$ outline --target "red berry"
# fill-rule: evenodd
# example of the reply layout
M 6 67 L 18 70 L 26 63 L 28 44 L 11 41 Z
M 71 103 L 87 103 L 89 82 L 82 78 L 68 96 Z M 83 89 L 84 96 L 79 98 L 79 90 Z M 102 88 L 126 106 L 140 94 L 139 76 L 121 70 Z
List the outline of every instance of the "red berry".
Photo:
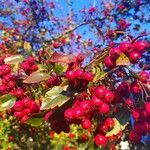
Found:
M 30 64 L 31 67 L 35 62 L 35 61 L 33 56 L 29 56 L 26 61 L 27 62 Z
M 2 69 L 3 75 L 7 75 L 11 73 L 11 67 L 8 65 L 3 65 Z
M 122 52 L 126 54 L 129 54 L 131 52 L 133 48 L 132 43 L 128 42 L 122 42 L 119 47 Z
M 76 78 L 76 75 L 74 71 L 67 71 L 66 73 L 66 77 L 70 80 L 72 80 Z
M 115 68 L 116 64 L 114 60 L 112 60 L 110 56 L 107 56 L 104 61 L 105 66 L 110 69 Z
M 139 84 L 135 81 L 136 82 L 133 82 L 130 86 L 131 92 L 135 93 L 133 94 L 137 94 L 141 93 L 142 90 Z
M 91 110 L 91 102 L 87 100 L 85 100 L 81 102 L 80 105 L 81 109 L 85 112 L 83 113 L 86 114 Z
M 9 84 L 7 83 L 11 81 L 14 80 L 14 76 L 10 74 L 9 74 L 5 76 L 4 76 L 2 80 L 3 85 L 4 84 Z
M 91 128 L 92 124 L 92 122 L 90 120 L 86 119 L 82 121 L 82 125 L 81 123 L 83 129 L 87 129 Z
M 138 62 L 141 57 L 141 54 L 140 54 L 136 52 L 132 51 L 129 55 L 129 57 L 132 64 L 133 62 L 133 64 Z
M 139 52 L 137 53 L 141 53 L 145 52 L 145 51 L 149 46 L 149 44 L 145 41 L 137 41 L 133 43 L 133 47 L 134 51 Z
M 108 104 L 107 103 L 103 103 L 99 110 L 100 115 L 101 114 L 105 114 L 109 113 L 110 108 Z
M 94 139 L 95 142 L 97 146 L 100 146 L 105 147 L 106 146 L 108 141 L 106 137 L 102 135 L 98 134 L 97 134 Z
M 7 86 L 5 85 L 0 85 L 0 94 L 4 94 L 7 93 Z
M 123 96 L 127 94 L 125 93 L 129 93 L 130 90 L 129 83 L 125 82 L 121 82 L 117 88 L 116 91 L 118 94 L 119 95 Z
M 30 64 L 29 63 L 25 61 L 25 63 L 24 61 L 21 65 L 21 68 L 26 71 L 29 70 L 30 66 Z
M 142 71 L 139 76 L 139 80 L 142 82 L 147 83 L 148 80 L 150 76 L 148 72 L 146 71 Z
M 133 130 L 132 130 L 129 135 L 129 140 L 134 143 L 135 143 L 135 144 L 140 142 L 141 138 L 141 135 L 139 135 Z
M 35 101 L 31 101 L 31 105 L 29 109 L 30 109 L 30 113 L 32 114 L 33 113 L 38 113 L 39 111 L 39 107 L 36 103 Z
M 84 141 L 88 141 L 89 140 L 89 136 L 85 134 L 81 134 L 80 138 Z
M 16 111 L 21 111 L 23 107 L 23 105 L 22 101 L 17 101 L 13 107 L 15 110 Z
M 14 95 L 18 98 L 22 98 L 24 96 L 24 92 L 23 89 L 19 88 L 14 91 Z
M 7 87 L 10 89 L 14 88 L 16 86 L 16 82 L 14 81 L 10 81 L 7 83 Z
M 100 128 L 98 128 L 100 133 L 104 134 L 109 130 L 108 126 L 106 126 L 105 124 L 101 126 L 98 127 Z
M 100 86 L 96 88 L 95 91 L 95 95 L 99 98 L 104 98 L 106 89 L 105 88 L 104 86 Z
M 98 98 L 97 96 L 93 95 L 91 101 L 91 105 L 95 108 L 100 108 L 104 102 L 103 101 L 103 100 Z
M 35 71 L 39 69 L 38 68 L 37 64 L 33 64 L 35 65 L 32 65 L 31 69 L 30 67 L 31 71 Z
M 19 119 L 21 119 L 24 115 L 24 111 L 16 111 L 14 114 L 14 116 L 18 118 Z
M 135 123 L 134 127 L 134 131 L 140 135 L 144 135 L 148 133 L 149 129 L 149 126 L 147 122 L 144 122 L 140 123 L 142 122 L 138 122 L 136 123 Z
M 57 49 L 57 48 L 61 47 L 60 46 L 59 42 L 55 41 L 54 43 L 53 41 L 53 47 Z
M 107 103 L 111 103 L 113 101 L 114 97 L 113 91 L 112 93 L 110 90 L 106 90 L 105 93 L 104 101 Z
M 81 107 L 78 107 L 74 109 L 74 115 L 75 119 L 81 119 L 83 116 L 83 111 Z
M 93 79 L 93 74 L 89 72 L 85 72 L 83 76 L 84 80 L 88 81 L 92 81 Z
M 83 77 L 84 71 L 81 69 L 79 69 L 75 71 L 75 75 L 78 79 L 82 79 Z
M 150 115 L 150 102 L 146 102 L 144 107 L 147 114 L 148 115 Z
M 106 118 L 104 125 L 105 124 L 110 130 L 113 126 L 114 128 L 115 122 L 115 121 L 111 118 Z
M 65 118 L 71 120 L 74 118 L 74 110 L 71 108 L 69 108 L 65 110 L 64 115 Z
M 126 103 L 128 107 L 133 107 L 134 105 L 134 100 L 130 98 L 126 98 L 128 99 L 125 99 L 125 103 Z
M 116 60 L 120 55 L 121 54 L 121 50 L 117 47 L 113 48 L 112 48 L 109 53 L 109 54 L 111 58 Z
M 28 115 L 24 115 L 21 119 L 21 123 L 25 123 L 29 118 L 29 116 Z
M 84 60 L 84 56 L 81 54 L 79 54 L 76 59 L 78 63 L 79 62 L 82 62 Z
M 31 106 L 32 102 L 32 100 L 31 100 L 27 97 L 22 99 L 23 107 L 28 108 Z
M 12 142 L 14 140 L 14 136 L 9 136 L 9 142 Z

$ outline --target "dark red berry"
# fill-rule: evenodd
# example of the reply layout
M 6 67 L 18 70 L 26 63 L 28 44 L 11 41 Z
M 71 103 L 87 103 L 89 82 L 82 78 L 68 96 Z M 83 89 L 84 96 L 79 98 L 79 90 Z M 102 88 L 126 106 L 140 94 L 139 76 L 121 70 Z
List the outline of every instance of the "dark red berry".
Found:
M 134 143 L 135 143 L 135 144 L 140 142 L 141 138 L 141 135 L 139 135 L 133 130 L 132 130 L 129 135 L 129 140 Z

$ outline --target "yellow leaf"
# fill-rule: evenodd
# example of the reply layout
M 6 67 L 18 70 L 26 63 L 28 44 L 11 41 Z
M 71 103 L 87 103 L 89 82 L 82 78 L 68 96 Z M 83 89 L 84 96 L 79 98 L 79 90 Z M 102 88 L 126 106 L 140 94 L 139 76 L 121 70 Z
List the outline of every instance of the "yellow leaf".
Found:
M 31 50 L 31 46 L 29 42 L 24 42 L 24 49 L 28 51 Z
M 117 66 L 122 65 L 126 65 L 126 66 L 130 65 L 130 61 L 128 57 L 123 53 L 121 53 L 121 54 L 117 60 L 116 59 L 116 64 Z

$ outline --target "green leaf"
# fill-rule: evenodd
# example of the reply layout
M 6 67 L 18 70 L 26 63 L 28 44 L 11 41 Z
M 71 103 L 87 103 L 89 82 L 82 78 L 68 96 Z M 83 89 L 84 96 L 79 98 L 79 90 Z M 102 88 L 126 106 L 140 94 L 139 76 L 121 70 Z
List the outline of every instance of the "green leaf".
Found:
M 47 71 L 48 69 L 47 65 L 42 64 L 38 64 L 38 70 L 41 71 Z
M 9 109 L 13 107 L 16 101 L 16 97 L 10 94 L 6 94 L 6 95 L 0 97 L 0 111 L 4 111 Z
M 4 59 L 4 62 L 7 64 L 14 64 L 21 63 L 24 59 L 25 58 L 21 55 L 15 55 L 8 57 Z
M 30 125 L 34 127 L 38 127 L 42 125 L 44 121 L 43 118 L 30 118 L 30 119 L 26 121 L 26 124 Z
M 56 86 L 54 87 L 47 92 L 46 91 L 46 96 L 53 98 L 52 99 L 62 92 L 64 90 L 68 87 L 66 86 Z
M 60 94 L 56 96 L 56 97 L 52 99 L 51 97 L 46 97 L 46 99 L 42 102 L 41 109 L 42 110 L 52 109 L 56 107 L 56 106 L 60 107 L 61 106 L 65 103 L 70 99 L 70 97 Z
M 95 82 L 102 78 L 103 78 L 104 75 L 105 77 L 105 72 L 104 71 L 100 71 L 102 70 L 98 67 L 94 67 L 93 70 L 94 77 L 93 82 Z
M 60 64 L 56 63 L 53 69 L 53 70 L 57 75 L 61 75 L 62 73 L 66 71 L 68 66 L 64 64 Z
M 31 75 L 27 77 L 23 82 L 24 83 L 30 83 L 28 84 L 33 83 L 37 83 L 42 81 L 47 80 L 50 78 L 50 75 L 46 73 L 42 72 L 32 72 L 34 73 L 30 74 Z

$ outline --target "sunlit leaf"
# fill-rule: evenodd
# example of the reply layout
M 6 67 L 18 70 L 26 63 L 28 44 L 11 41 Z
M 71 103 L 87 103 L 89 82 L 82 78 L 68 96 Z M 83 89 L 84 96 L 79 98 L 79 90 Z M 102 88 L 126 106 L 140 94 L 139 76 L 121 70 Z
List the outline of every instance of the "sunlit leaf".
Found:
M 30 74 L 31 75 L 27 77 L 23 82 L 24 83 L 37 83 L 42 81 L 47 80 L 50 78 L 50 75 L 46 73 L 42 72 L 32 72 L 34 73 Z
M 102 78 L 103 78 L 103 77 L 105 74 L 106 73 L 99 68 L 101 67 L 94 67 L 92 70 L 92 71 L 94 75 L 93 83 L 94 82 L 95 82 Z
M 43 122 L 43 118 L 30 118 L 30 119 L 26 121 L 26 124 L 30 125 L 34 127 L 38 127 L 42 125 L 44 121 Z
M 117 66 L 122 65 L 126 65 L 127 66 L 131 64 L 129 58 L 123 53 L 121 53 L 121 54 L 117 60 L 116 59 L 116 64 Z
M 52 99 L 50 98 L 52 97 L 46 97 L 46 99 L 42 102 L 41 109 L 42 110 L 52 109 L 56 107 L 56 106 L 60 107 L 61 106 L 65 103 L 70 99 L 70 97 L 60 94 L 58 96 Z
M 9 109 L 13 107 L 16 101 L 16 97 L 10 94 L 7 94 L 0 97 L 0 111 L 4 111 Z
M 56 96 L 61 93 L 64 89 L 62 87 L 58 86 L 54 86 L 54 87 L 47 92 L 46 91 L 46 96 L 52 97 L 53 99 L 53 96 Z
M 4 59 L 4 62 L 7 64 L 14 64 L 21 63 L 24 59 L 25 58 L 21 55 L 15 55 L 8 57 Z

